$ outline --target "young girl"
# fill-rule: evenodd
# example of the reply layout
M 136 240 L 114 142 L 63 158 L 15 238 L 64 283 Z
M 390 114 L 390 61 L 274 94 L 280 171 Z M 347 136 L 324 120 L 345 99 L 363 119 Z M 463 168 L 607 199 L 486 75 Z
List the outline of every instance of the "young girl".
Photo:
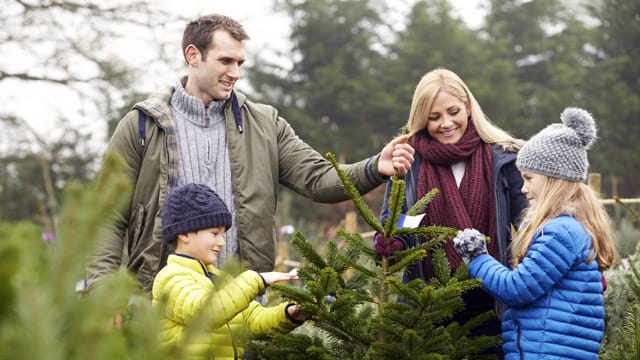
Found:
M 585 182 L 588 168 L 587 151 L 596 138 L 595 122 L 587 111 L 577 108 L 566 108 L 561 116 L 562 124 L 552 124 L 530 139 L 520 151 L 516 162 L 524 181 L 522 191 L 527 197 L 530 206 L 526 212 L 525 219 L 512 245 L 512 268 L 506 267 L 487 254 L 485 237 L 475 230 L 460 231 L 454 241 L 457 251 L 468 265 L 470 276 L 482 279 L 484 288 L 495 298 L 507 304 L 502 320 L 503 349 L 507 359 L 597 359 L 604 330 L 603 271 L 613 266 L 615 252 L 610 221 L 597 194 Z

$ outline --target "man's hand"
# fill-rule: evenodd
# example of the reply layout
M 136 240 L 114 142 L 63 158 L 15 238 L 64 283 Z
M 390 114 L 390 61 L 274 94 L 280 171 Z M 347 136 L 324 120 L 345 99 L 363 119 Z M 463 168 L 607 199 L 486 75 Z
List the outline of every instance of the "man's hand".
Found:
M 415 151 L 412 146 L 408 143 L 409 135 L 402 135 L 395 138 L 384 147 L 378 161 L 378 172 L 383 175 L 388 176 L 392 176 L 396 170 L 401 177 L 407 174 L 414 160 L 414 155 Z

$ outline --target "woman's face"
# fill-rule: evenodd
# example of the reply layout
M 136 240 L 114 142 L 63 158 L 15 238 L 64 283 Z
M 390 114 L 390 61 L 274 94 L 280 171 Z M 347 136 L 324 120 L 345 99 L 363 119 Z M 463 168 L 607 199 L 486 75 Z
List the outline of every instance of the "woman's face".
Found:
M 445 91 L 440 91 L 434 99 L 431 110 L 428 116 L 427 123 L 427 130 L 430 136 L 442 143 L 447 144 L 454 144 L 458 142 L 466 131 L 468 126 L 469 112 L 465 103 L 462 102 L 452 95 Z

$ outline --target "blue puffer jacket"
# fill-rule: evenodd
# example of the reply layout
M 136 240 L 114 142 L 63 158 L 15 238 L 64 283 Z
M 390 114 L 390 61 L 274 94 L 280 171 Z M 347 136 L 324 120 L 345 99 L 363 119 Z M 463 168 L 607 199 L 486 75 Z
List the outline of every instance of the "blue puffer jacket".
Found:
M 502 317 L 503 347 L 506 359 L 597 359 L 604 330 L 604 303 L 602 279 L 595 257 L 591 255 L 592 261 L 587 262 L 592 248 L 592 241 L 585 228 L 574 217 L 563 215 L 550 221 L 535 233 L 527 254 L 521 263 L 514 269 L 508 268 L 486 254 L 474 258 L 469 265 L 469 274 L 473 277 L 482 279 L 484 288 L 495 298 L 508 305 Z

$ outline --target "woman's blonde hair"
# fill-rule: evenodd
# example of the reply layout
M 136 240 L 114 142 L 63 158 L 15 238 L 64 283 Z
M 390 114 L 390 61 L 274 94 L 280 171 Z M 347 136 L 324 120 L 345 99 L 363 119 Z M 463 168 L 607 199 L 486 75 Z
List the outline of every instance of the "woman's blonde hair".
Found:
M 518 151 L 525 141 L 513 137 L 492 123 L 484 113 L 481 107 L 467 86 L 458 75 L 451 71 L 443 68 L 437 68 L 425 74 L 418 83 L 414 92 L 407 127 L 409 135 L 413 135 L 426 127 L 431 107 L 435 98 L 440 91 L 445 91 L 455 97 L 466 105 L 470 115 L 470 121 L 472 121 L 481 139 L 485 142 L 491 144 L 497 144 L 509 151 Z
M 586 262 L 591 262 L 595 258 L 601 271 L 608 269 L 612 266 L 616 255 L 613 236 L 613 232 L 610 219 L 598 194 L 589 186 L 583 183 L 545 176 L 546 180 L 541 191 L 542 195 L 533 208 L 529 208 L 526 212 L 523 225 L 511 245 L 512 267 L 517 266 L 524 258 L 528 250 L 536 230 L 552 219 L 563 214 L 569 214 L 576 218 L 586 229 L 592 239 L 593 245 L 592 252 Z

